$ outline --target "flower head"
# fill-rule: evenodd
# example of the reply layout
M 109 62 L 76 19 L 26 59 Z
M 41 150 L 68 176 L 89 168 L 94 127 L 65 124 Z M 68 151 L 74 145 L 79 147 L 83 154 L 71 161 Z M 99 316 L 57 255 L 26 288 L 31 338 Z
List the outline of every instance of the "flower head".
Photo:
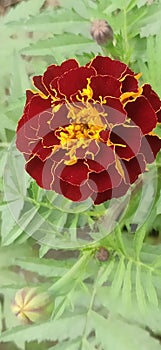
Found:
M 108 57 L 97 56 L 85 66 L 80 66 L 76 60 L 70 59 L 64 62 L 59 66 L 54 64 L 48 67 L 44 74 L 33 78 L 33 82 L 37 90 L 27 90 L 24 113 L 18 124 L 17 131 L 17 148 L 23 153 L 26 160 L 26 170 L 36 181 L 39 186 L 45 189 L 55 191 L 74 201 L 82 201 L 91 197 L 96 205 L 114 197 L 119 197 L 125 194 L 130 186 L 146 168 L 146 164 L 153 162 L 161 146 L 161 139 L 152 131 L 161 120 L 161 100 L 148 84 L 139 87 L 138 82 L 140 74 L 136 74 L 125 64 L 117 60 L 113 60 Z

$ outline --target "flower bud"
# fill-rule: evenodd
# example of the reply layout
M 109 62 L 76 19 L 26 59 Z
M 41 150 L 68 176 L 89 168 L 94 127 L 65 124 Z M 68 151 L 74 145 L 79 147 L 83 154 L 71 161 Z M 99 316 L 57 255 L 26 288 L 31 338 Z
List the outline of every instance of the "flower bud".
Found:
M 98 260 L 103 262 L 108 260 L 110 256 L 109 252 L 106 248 L 102 247 L 98 247 L 100 248 L 98 249 L 95 256 Z
M 113 39 L 113 31 L 111 27 L 106 20 L 100 19 L 98 19 L 93 21 L 90 29 L 90 33 L 93 38 L 99 45 L 103 45 L 107 43 L 109 41 Z
M 12 311 L 19 320 L 23 323 L 28 324 L 32 323 L 36 323 L 47 320 L 50 316 L 52 312 L 54 305 L 54 303 L 52 299 L 51 301 L 51 297 L 48 293 L 44 292 L 39 293 L 37 288 L 31 288 L 27 287 L 18 291 L 15 296 L 14 300 L 11 305 Z

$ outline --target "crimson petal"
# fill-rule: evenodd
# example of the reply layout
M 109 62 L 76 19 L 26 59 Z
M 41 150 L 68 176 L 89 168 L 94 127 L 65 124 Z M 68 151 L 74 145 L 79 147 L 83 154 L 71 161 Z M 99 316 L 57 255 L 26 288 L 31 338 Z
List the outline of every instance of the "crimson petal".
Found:
M 26 163 L 26 170 L 29 174 L 30 176 L 34 178 L 39 186 L 45 189 L 49 190 L 53 179 L 52 174 L 52 169 L 53 163 L 49 157 L 44 163 L 41 159 L 36 156 L 30 160 Z
M 87 183 L 81 186 L 75 186 L 64 181 L 60 180 L 60 182 L 61 194 L 62 194 L 67 198 L 75 202 L 78 202 L 83 201 L 90 197 L 92 193 L 92 191 L 89 187 Z M 56 187 L 53 188 L 56 190 Z
M 121 181 L 121 177 L 117 170 L 116 169 L 113 165 L 109 167 L 108 171 L 103 171 L 98 173 L 94 173 L 94 172 L 89 174 L 89 185 L 93 191 L 98 192 L 103 192 L 111 188 L 114 188 L 118 186 Z
M 127 74 L 122 82 L 122 90 L 121 88 L 122 93 L 129 92 L 137 92 L 138 90 L 138 83 L 137 79 L 134 76 L 128 75 Z
M 143 137 L 142 141 L 141 150 L 140 148 L 140 153 L 144 153 L 143 154 L 147 163 L 152 163 L 155 159 L 157 154 L 161 148 L 161 139 L 155 135 L 147 135 Z
M 56 78 L 61 76 L 64 72 L 66 72 L 70 70 L 78 67 L 78 62 L 74 59 L 70 59 L 66 61 L 65 61 L 59 66 L 58 66 L 54 64 L 48 67 L 46 71 L 43 76 L 43 80 L 42 78 L 43 83 L 46 87 L 48 91 L 52 94 L 54 94 L 53 93 L 52 89 L 56 88 L 57 90 L 57 80 L 55 80 L 55 84 L 51 89 L 50 85 L 52 81 Z
M 109 75 L 114 77 L 118 79 L 119 78 L 120 78 L 125 71 L 127 67 L 125 64 L 117 60 L 112 60 L 112 59 L 108 57 L 96 56 L 98 57 L 94 58 L 92 62 L 87 65 L 90 67 L 94 67 L 97 72 L 97 74 L 104 75 Z
M 116 144 L 115 149 L 117 155 L 121 158 L 125 159 L 129 159 L 135 156 L 139 152 L 141 144 L 141 135 L 140 128 L 136 126 L 120 125 L 113 127 L 111 134 L 110 135 L 110 139 L 112 143 Z
M 140 174 L 144 172 L 146 168 L 146 165 L 145 160 L 143 154 L 138 154 L 137 157 L 135 157 L 128 161 L 124 160 L 121 160 L 121 164 L 123 168 L 125 176 L 125 183 L 127 184 L 134 183 L 137 179 L 139 175 Z
M 92 68 L 83 67 L 79 67 L 79 68 L 74 69 L 65 73 L 64 74 L 58 81 L 59 90 L 61 94 L 63 94 L 69 101 L 71 96 L 77 93 L 87 86 L 87 78 L 89 78 L 94 75 L 95 75 L 95 70 Z
M 45 87 L 44 83 L 43 85 L 42 76 L 40 75 L 38 76 L 34 76 L 33 79 L 34 86 L 40 90 L 44 95 L 48 96 L 49 94 L 49 93 Z
M 128 102 L 125 107 L 126 110 L 128 114 L 128 117 L 132 119 L 135 124 L 139 126 L 142 131 L 143 134 L 146 134 L 153 130 L 153 128 L 155 128 L 157 122 L 157 118 L 154 110 L 151 106 L 146 97 L 142 96 L 140 96 L 133 102 Z
M 122 181 L 118 187 L 113 189 L 109 189 L 109 190 L 103 192 L 99 192 L 96 194 L 94 193 L 91 198 L 94 200 L 94 204 L 97 205 L 98 205 L 105 202 L 105 201 L 110 200 L 113 198 L 118 198 L 123 196 L 124 195 L 125 195 L 129 188 L 129 185 L 126 184 Z
M 65 164 L 61 162 L 57 167 L 55 170 L 55 172 L 56 176 L 60 178 L 64 181 L 69 183 L 73 185 L 77 185 L 79 186 L 84 183 L 87 179 L 88 173 L 88 168 L 86 164 L 84 164 L 83 160 L 78 160 L 77 163 L 74 164 L 69 166 L 70 165 L 65 165 Z
M 114 125 L 124 123 L 124 122 L 126 119 L 127 114 L 122 105 L 122 104 L 119 99 L 112 97 L 106 97 L 106 105 L 104 105 L 104 110 L 106 114 L 107 112 L 107 122 Z
M 158 95 L 154 92 L 149 84 L 145 84 L 143 87 L 143 93 L 142 93 L 148 100 L 155 111 L 156 113 L 159 109 L 160 111 L 161 105 L 161 101 Z
M 99 100 L 99 98 L 100 96 L 104 98 L 106 96 L 112 96 L 118 98 L 120 97 L 121 93 L 121 83 L 115 78 L 111 76 L 106 76 L 96 75 L 98 76 L 91 77 L 90 83 L 90 87 L 91 87 L 93 91 L 93 96 L 91 97 L 95 100 Z

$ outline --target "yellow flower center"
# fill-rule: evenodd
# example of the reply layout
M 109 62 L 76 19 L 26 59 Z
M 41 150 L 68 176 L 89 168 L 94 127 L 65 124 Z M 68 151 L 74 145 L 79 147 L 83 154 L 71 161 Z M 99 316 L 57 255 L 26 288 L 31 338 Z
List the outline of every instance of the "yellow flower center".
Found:
M 69 156 L 69 160 L 66 160 L 65 163 L 67 165 L 71 165 L 77 163 L 76 150 L 81 147 L 84 149 L 89 147 L 89 143 L 90 145 L 91 140 L 100 140 L 100 132 L 107 128 L 107 124 L 103 120 L 106 115 L 108 114 L 97 110 L 96 106 L 93 106 L 87 103 L 87 106 L 82 108 L 82 106 L 76 107 L 72 105 L 68 106 L 69 108 L 68 118 L 70 121 L 69 125 L 63 127 L 59 127 L 55 134 L 60 141 L 61 148 L 66 150 L 66 156 Z M 52 149 L 54 151 L 58 148 L 57 147 Z

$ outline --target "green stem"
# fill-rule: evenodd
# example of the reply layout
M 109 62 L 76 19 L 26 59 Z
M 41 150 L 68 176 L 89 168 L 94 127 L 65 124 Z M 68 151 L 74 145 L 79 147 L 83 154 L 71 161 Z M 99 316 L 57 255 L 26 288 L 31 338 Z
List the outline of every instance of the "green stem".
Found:
M 64 288 L 68 283 L 70 288 L 71 286 L 71 282 L 74 280 L 79 278 L 80 280 L 80 274 L 82 266 L 84 271 L 86 266 L 90 260 L 93 253 L 93 251 L 91 250 L 89 251 L 85 251 L 81 258 L 77 261 L 75 265 L 62 277 L 49 289 L 49 292 L 51 292 L 55 294 L 59 294 L 62 291 L 64 291 Z
M 128 38 L 127 23 L 127 12 L 125 7 L 123 10 L 124 24 L 123 31 L 124 47 L 124 53 L 123 58 L 124 56 L 124 62 L 128 64 L 129 62 L 129 45 Z

